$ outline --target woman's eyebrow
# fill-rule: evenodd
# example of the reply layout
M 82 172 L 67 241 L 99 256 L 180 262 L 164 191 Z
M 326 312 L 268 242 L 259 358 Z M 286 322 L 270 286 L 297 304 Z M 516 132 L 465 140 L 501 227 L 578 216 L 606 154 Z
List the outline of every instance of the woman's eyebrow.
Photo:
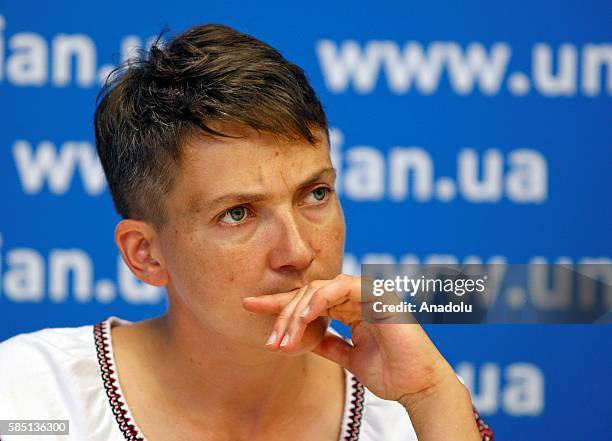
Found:
M 216 198 L 209 202 L 204 205 L 209 208 L 219 205 L 234 204 L 244 204 L 252 202 L 257 202 L 266 199 L 269 195 L 261 193 L 255 193 L 241 192 L 239 193 L 230 193 Z
M 333 179 L 335 179 L 336 173 L 335 168 L 331 167 L 327 167 L 314 173 L 308 178 L 300 184 L 299 183 L 298 188 L 303 188 L 308 186 L 320 180 L 324 175 L 331 174 Z
M 188 212 L 196 214 L 205 209 L 208 210 L 213 208 L 218 205 L 237 204 L 243 204 L 251 202 L 257 202 L 266 199 L 267 194 L 258 193 L 238 192 L 240 193 L 232 193 L 226 194 L 209 201 L 205 201 L 199 193 L 192 196 L 188 202 Z
M 197 213 L 205 209 L 211 209 L 219 205 L 245 204 L 248 203 L 258 202 L 270 197 L 270 195 L 264 193 L 242 192 L 230 193 L 218 197 L 210 201 L 203 201 L 201 194 L 196 194 L 191 197 L 188 202 L 188 211 L 191 213 Z M 332 167 L 327 167 L 312 174 L 297 186 L 298 189 L 306 187 L 318 181 L 326 175 L 331 174 L 334 179 L 337 171 Z

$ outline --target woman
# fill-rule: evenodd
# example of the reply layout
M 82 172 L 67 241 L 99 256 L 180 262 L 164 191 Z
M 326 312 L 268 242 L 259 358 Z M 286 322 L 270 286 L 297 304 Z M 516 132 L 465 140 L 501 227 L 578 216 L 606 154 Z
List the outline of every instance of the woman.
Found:
M 132 324 L 114 316 L 92 327 L 50 329 L 15 337 L 0 345 L 0 414 L 3 419 L 68 419 L 73 439 L 102 440 L 237 440 L 241 439 L 292 440 L 467 440 L 492 439 L 492 433 L 472 410 L 469 394 L 419 325 L 370 323 L 360 320 L 361 295 L 359 278 L 341 275 L 346 225 L 334 187 L 335 171 L 330 159 L 326 115 L 302 71 L 263 42 L 221 25 L 195 26 L 117 73 L 104 90 L 95 115 L 96 144 L 116 208 L 123 218 L 115 230 L 115 240 L 127 265 L 142 282 L 167 288 L 169 307 L 163 316 Z M 351 325 L 352 343 L 328 330 L 330 317 Z

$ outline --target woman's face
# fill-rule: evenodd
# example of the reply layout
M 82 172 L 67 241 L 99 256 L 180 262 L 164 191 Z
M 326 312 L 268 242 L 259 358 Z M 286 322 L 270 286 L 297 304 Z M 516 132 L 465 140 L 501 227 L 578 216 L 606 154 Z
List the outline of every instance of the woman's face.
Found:
M 164 264 L 169 277 L 168 289 L 171 305 L 180 302 L 179 310 L 189 311 L 200 323 L 233 341 L 262 349 L 271 331 L 274 318 L 256 315 L 241 308 L 241 298 L 292 290 L 316 279 L 328 279 L 340 274 L 345 240 L 345 223 L 341 207 L 334 189 L 335 172 L 330 159 L 328 146 L 323 131 L 318 132 L 319 140 L 314 146 L 304 141 L 286 142 L 269 135 L 234 127 L 232 134 L 241 134 L 244 138 L 215 140 L 207 139 L 191 141 L 186 147 L 181 167 L 172 190 L 165 199 L 168 222 L 159 234 Z M 321 340 L 328 321 L 322 318 L 310 325 L 304 337 L 301 352 L 311 350 Z

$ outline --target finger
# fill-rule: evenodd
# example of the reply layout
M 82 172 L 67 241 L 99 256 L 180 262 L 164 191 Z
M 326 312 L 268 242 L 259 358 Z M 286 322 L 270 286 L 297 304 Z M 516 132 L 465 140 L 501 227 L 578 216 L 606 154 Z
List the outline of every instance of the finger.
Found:
M 308 303 L 313 295 L 319 288 L 309 285 L 307 289 L 299 301 L 294 310 L 292 317 L 290 318 L 288 328 L 286 333 L 289 337 L 287 344 L 284 348 L 284 350 L 290 351 L 299 345 L 305 331 L 306 327 L 310 321 L 314 320 L 317 317 L 307 320 L 305 318 L 309 311 Z
M 356 323 L 362 320 L 362 303 L 360 303 L 348 300 L 343 301 L 345 302 L 333 306 L 329 308 L 328 312 L 330 317 L 335 320 L 339 321 L 347 325 L 349 324 Z
M 299 290 L 299 288 L 290 292 L 284 293 L 264 295 L 255 297 L 246 297 L 241 300 L 244 308 L 252 312 L 268 314 L 279 314 L 287 304 L 289 304 L 294 298 Z
M 322 287 L 314 293 L 309 303 L 309 311 L 305 318 L 308 319 L 322 315 L 333 315 L 330 310 L 334 307 L 348 302 L 357 304 L 355 306 L 360 305 L 361 299 L 361 283 L 359 278 L 349 278 L 336 279 L 329 284 Z M 360 308 L 350 308 L 358 311 Z M 346 309 L 346 304 L 343 309 Z
M 290 336 L 286 334 L 287 327 L 297 305 L 309 286 L 305 286 L 298 290 L 297 294 L 294 294 L 294 298 L 281 310 L 273 326 L 273 330 L 266 344 L 269 349 L 277 349 L 286 347 L 289 342 Z
M 338 364 L 344 368 L 350 370 L 350 361 L 351 351 L 353 350 L 353 346 L 343 339 L 331 333 L 327 333 L 321 342 L 312 352 L 329 360 Z

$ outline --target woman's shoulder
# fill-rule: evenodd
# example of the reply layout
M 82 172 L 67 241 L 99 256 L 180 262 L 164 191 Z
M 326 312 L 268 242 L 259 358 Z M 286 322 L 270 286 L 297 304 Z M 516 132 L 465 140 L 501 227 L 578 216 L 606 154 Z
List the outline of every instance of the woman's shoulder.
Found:
M 47 328 L 32 332 L 19 334 L 4 341 L 0 342 L 0 373 L 8 373 L 15 370 L 17 374 L 25 370 L 36 370 L 56 364 L 73 366 L 71 363 L 88 360 L 97 363 L 95 340 L 95 334 L 117 322 L 122 323 L 131 323 L 118 317 L 112 316 L 94 325 L 86 325 L 75 327 L 61 327 Z
M 87 325 L 78 327 L 48 328 L 33 332 L 20 334 L 10 338 L 0 343 L 0 378 L 10 375 L 22 375 L 42 370 L 50 365 L 76 359 L 81 360 L 93 354 L 93 325 Z
M 67 386 L 78 377 L 82 378 L 88 374 L 100 376 L 96 363 L 95 348 L 93 341 L 93 325 L 68 328 L 50 328 L 28 333 L 20 334 L 0 343 L 0 386 L 3 391 L 3 397 L 11 396 L 14 401 L 21 401 L 27 399 L 34 401 L 40 398 L 42 394 L 56 383 L 63 383 Z
M 110 426 L 114 423 L 102 381 L 95 341 L 94 324 L 76 327 L 49 328 L 29 333 L 20 334 L 0 343 L 0 414 L 6 419 L 32 419 L 69 420 L 71 435 L 84 435 L 93 429 L 93 425 L 98 423 L 111 429 L 105 433 L 115 433 Z
M 101 354 L 110 351 L 108 339 L 104 339 L 104 335 L 114 323 L 129 323 L 131 322 L 112 316 L 96 324 L 73 327 L 62 327 L 48 328 L 28 333 L 19 334 L 0 343 L 0 382 L 3 392 L 9 389 L 27 390 L 29 388 L 43 388 L 47 385 L 59 384 L 69 389 L 73 384 L 79 386 L 88 381 L 99 385 L 101 376 L 99 358 Z

